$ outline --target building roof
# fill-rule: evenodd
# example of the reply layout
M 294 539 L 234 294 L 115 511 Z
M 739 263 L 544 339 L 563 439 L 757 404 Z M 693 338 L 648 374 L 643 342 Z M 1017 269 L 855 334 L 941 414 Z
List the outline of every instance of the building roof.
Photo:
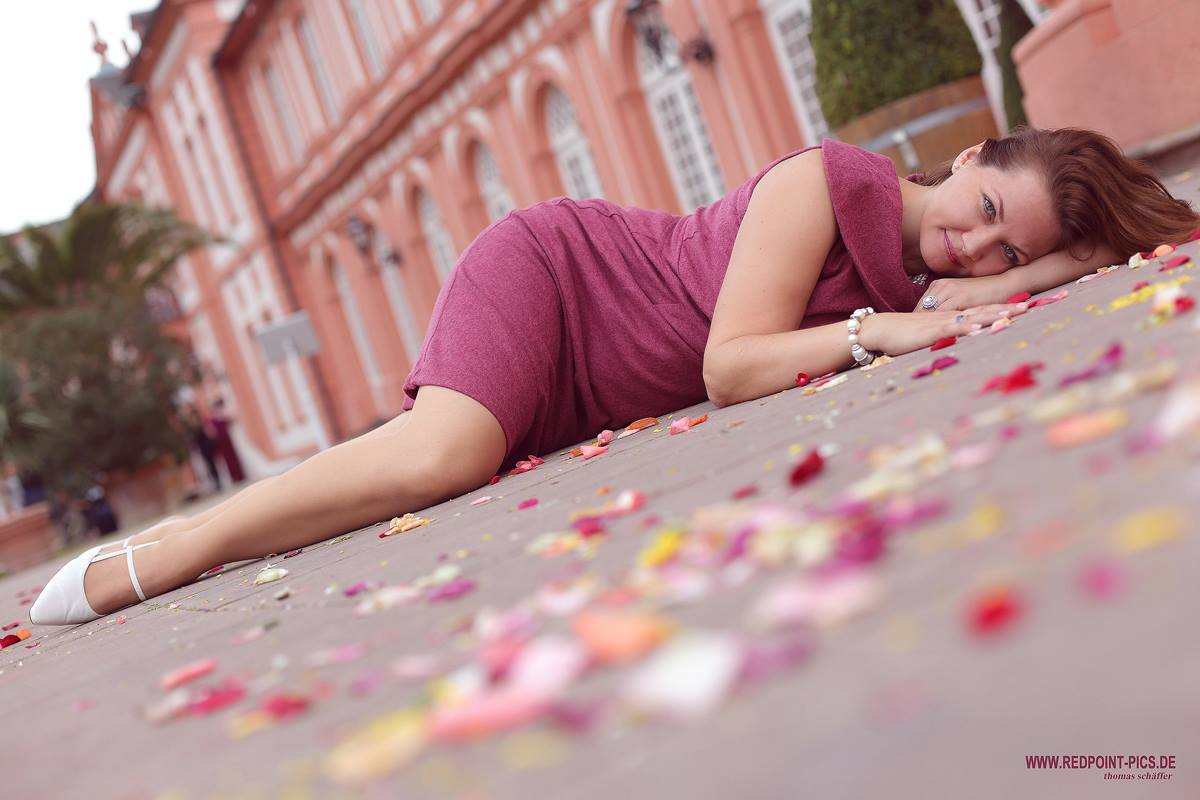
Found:
M 115 103 L 124 107 L 128 107 L 136 104 L 144 94 L 143 88 L 139 85 L 127 82 L 124 71 L 107 62 L 91 80 L 92 85 Z

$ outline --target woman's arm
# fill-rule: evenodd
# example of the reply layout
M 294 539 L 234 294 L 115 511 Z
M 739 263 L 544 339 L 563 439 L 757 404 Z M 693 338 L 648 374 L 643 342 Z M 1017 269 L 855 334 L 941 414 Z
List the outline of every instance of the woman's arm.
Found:
M 785 370 L 790 371 L 789 385 L 793 384 L 796 370 L 817 368 L 794 360 L 780 361 L 772 359 L 795 346 L 774 344 L 780 336 L 796 335 L 827 255 L 837 237 L 837 227 L 825 177 L 821 150 L 815 149 L 797 155 L 773 167 L 756 185 L 737 234 L 715 307 L 703 358 L 703 376 L 710 400 L 721 405 L 736 401 L 732 397 L 746 398 L 746 379 L 753 376 L 755 386 L 773 386 Z M 747 347 L 748 338 L 773 342 Z M 820 354 L 820 347 L 804 348 L 809 355 Z M 758 397 L 778 389 L 764 388 Z M 760 369 L 768 369 L 769 376 L 759 376 Z
M 1102 267 L 1123 261 L 1111 249 L 1104 245 L 1098 245 L 1090 256 L 1082 261 L 1078 260 L 1066 251 L 1057 251 L 1032 261 L 1027 265 L 1012 268 L 1003 274 L 1014 294 L 1020 292 L 1039 293 L 1074 281 Z
M 852 366 L 846 322 L 799 330 L 810 297 L 838 231 L 827 186 L 821 150 L 810 150 L 772 167 L 755 188 L 738 233 L 717 300 L 703 359 L 703 378 L 710 400 L 720 406 L 765 396 L 794 386 L 797 371 L 816 376 Z M 924 347 L 945 336 L 964 335 L 975 325 L 989 324 L 1003 313 L 1021 313 L 1013 306 L 974 310 L 966 319 L 955 321 L 955 312 L 931 314 L 876 314 L 864 319 L 859 341 L 868 350 L 895 355 Z
M 1001 274 L 983 277 L 938 279 L 930 283 L 925 294 L 938 297 L 938 310 L 959 310 L 994 303 L 1001 303 L 1009 297 L 1022 292 L 1036 294 L 1071 282 L 1102 267 L 1123 261 L 1106 246 L 1100 245 L 1087 259 L 1080 261 L 1064 251 L 1058 251 L 1034 260 L 1026 265 L 1012 268 Z M 919 303 L 915 311 L 927 311 Z
M 725 343 L 721 352 L 724 366 L 723 381 L 718 392 L 709 386 L 709 399 L 721 407 L 769 395 L 795 386 L 796 373 L 802 370 L 813 377 L 853 367 L 846 322 L 839 322 L 813 328 L 776 333 L 743 336 Z M 1009 305 L 997 304 L 961 311 L 941 311 L 929 313 L 882 313 L 867 316 L 862 322 L 859 341 L 867 351 L 892 355 L 900 355 L 930 346 L 940 338 L 962 336 L 992 323 L 1003 316 L 1017 316 L 1027 310 L 1024 304 Z

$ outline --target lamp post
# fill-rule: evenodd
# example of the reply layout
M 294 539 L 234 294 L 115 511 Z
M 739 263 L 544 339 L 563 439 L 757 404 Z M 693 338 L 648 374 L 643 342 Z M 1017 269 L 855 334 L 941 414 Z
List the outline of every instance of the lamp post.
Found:
M 370 225 L 356 215 L 351 215 L 347 221 L 346 230 L 347 235 L 363 257 L 369 259 L 371 248 L 372 233 Z
M 665 54 L 665 43 L 670 34 L 656 12 L 661 0 L 626 0 L 625 13 L 634 25 L 643 42 L 659 63 L 663 62 Z M 712 44 L 706 35 L 701 33 L 679 47 L 678 54 L 682 60 L 693 60 L 702 65 L 711 64 L 715 58 L 715 51 Z

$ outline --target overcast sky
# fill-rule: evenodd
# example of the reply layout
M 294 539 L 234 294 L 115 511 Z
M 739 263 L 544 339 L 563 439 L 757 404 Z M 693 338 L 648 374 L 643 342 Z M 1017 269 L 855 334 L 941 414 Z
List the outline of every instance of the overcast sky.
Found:
M 129 29 L 129 13 L 155 7 L 158 0 L 0 0 L 0 233 L 10 233 L 26 223 L 45 223 L 65 216 L 94 186 L 94 160 L 90 130 L 90 107 L 87 80 L 99 70 L 99 58 L 93 51 L 89 20 L 95 19 L 101 35 L 109 43 L 108 56 L 113 63 L 122 67 L 127 61 L 120 43 L 123 36 L 136 51 L 137 38 Z

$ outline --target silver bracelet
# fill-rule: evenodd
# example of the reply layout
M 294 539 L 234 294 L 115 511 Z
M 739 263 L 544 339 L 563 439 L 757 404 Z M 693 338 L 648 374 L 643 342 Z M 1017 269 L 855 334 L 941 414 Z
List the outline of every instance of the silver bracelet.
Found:
M 876 313 L 872 307 L 858 309 L 854 311 L 847 323 L 851 355 L 859 367 L 867 366 L 873 362 L 876 356 L 868 351 L 859 344 L 858 338 L 863 318 Z

